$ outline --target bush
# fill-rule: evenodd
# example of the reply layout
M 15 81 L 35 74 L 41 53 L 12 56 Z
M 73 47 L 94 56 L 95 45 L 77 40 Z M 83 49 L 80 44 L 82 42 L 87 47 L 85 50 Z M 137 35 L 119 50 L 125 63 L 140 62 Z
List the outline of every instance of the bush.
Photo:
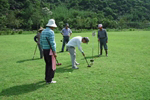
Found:
M 19 30 L 18 34 L 22 34 L 24 32 L 21 30 Z

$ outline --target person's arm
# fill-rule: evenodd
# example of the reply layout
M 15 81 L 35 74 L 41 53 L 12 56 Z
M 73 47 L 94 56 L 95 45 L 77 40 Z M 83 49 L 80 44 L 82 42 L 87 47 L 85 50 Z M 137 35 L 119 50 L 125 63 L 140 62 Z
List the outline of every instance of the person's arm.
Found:
M 37 34 L 34 38 L 34 41 L 37 42 Z
M 77 45 L 79 50 L 82 54 L 84 53 L 82 49 L 80 41 L 77 41 Z
M 61 32 L 61 33 L 63 37 L 63 28 Z
M 56 49 L 55 38 L 54 33 L 50 33 L 50 36 L 48 36 L 48 39 L 50 43 L 52 51 L 56 53 Z
M 99 30 L 97 35 L 98 41 L 100 41 L 99 36 Z
M 105 31 L 106 39 L 106 43 L 108 43 L 108 37 L 106 29 Z
M 40 35 L 40 45 L 43 50 L 42 41 L 42 35 Z
M 71 28 L 69 31 L 71 37 L 72 33 Z

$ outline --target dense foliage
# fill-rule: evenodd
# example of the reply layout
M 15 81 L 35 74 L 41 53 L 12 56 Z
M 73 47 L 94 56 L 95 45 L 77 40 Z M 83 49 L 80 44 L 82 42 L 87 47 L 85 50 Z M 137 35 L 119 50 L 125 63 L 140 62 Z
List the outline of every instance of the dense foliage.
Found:
M 33 30 L 37 29 L 41 26 L 43 26 L 44 27 L 50 18 L 54 18 L 55 19 L 57 24 L 60 29 L 63 27 L 64 23 L 69 23 L 71 28 L 80 29 L 93 29 L 97 28 L 97 23 L 101 23 L 105 26 L 103 27 L 112 28 L 120 28 L 118 29 L 127 28 L 145 28 L 150 27 L 150 0 L 0 0 L 0 29 L 3 30 L 8 28 L 13 29 L 18 29 Z

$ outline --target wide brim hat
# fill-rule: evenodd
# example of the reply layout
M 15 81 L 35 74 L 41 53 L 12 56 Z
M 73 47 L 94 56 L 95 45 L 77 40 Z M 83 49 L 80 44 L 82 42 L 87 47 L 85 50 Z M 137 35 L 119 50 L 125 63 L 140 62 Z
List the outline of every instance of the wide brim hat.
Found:
M 43 31 L 43 29 L 45 28 L 41 27 L 37 30 L 39 31 Z
M 46 26 L 53 27 L 57 27 L 56 23 L 55 25 L 55 20 L 54 19 L 50 19 L 47 24 Z

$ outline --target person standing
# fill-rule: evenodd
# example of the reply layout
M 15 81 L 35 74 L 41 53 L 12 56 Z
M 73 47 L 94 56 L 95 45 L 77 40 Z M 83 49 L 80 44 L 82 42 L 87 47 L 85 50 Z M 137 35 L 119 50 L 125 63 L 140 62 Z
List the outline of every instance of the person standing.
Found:
M 40 57 L 42 60 L 43 56 L 43 51 L 40 44 L 40 37 L 42 30 L 43 32 L 43 27 L 39 27 L 41 28 L 39 29 L 37 34 L 34 38 L 34 40 L 37 44 L 40 52 Z
M 72 68 L 75 69 L 80 69 L 76 66 L 80 64 L 78 62 L 77 64 L 76 57 L 76 52 L 75 47 L 78 47 L 79 51 L 81 52 L 84 57 L 85 55 L 82 49 L 81 44 L 82 43 L 87 43 L 88 45 L 89 39 L 88 37 L 75 36 L 77 37 L 73 37 L 66 45 L 68 50 L 70 54 L 72 64 Z
M 106 55 L 107 57 L 108 55 L 108 49 L 107 45 L 108 41 L 108 38 L 106 30 L 107 29 L 103 29 L 103 25 L 101 24 L 99 24 L 98 27 L 99 31 L 98 29 L 98 34 L 97 38 L 98 36 L 98 40 L 100 43 L 100 55 L 99 56 L 103 55 L 102 54 L 103 47 L 104 47 Z
M 55 34 L 53 30 L 58 26 L 55 24 L 55 20 L 54 19 L 50 19 L 48 22 L 47 26 L 46 24 L 46 29 L 43 30 L 40 38 L 40 43 L 43 50 L 44 58 L 46 64 L 45 73 L 45 79 L 46 83 L 56 83 L 56 81 L 51 80 L 54 78 L 55 70 L 57 68 L 53 68 L 52 66 L 53 58 L 52 60 L 52 55 L 50 55 L 50 51 L 53 51 L 53 55 L 56 57 L 57 57 L 56 53 L 56 49 Z M 49 46 L 47 39 L 49 40 L 50 44 Z
M 65 28 L 62 29 L 61 33 L 63 37 L 63 40 L 61 52 L 64 52 L 64 48 L 66 43 L 68 43 L 69 39 L 72 34 L 72 32 L 70 28 L 69 29 L 69 25 L 70 24 L 66 23 Z M 69 51 L 67 49 L 66 47 L 66 51 Z

